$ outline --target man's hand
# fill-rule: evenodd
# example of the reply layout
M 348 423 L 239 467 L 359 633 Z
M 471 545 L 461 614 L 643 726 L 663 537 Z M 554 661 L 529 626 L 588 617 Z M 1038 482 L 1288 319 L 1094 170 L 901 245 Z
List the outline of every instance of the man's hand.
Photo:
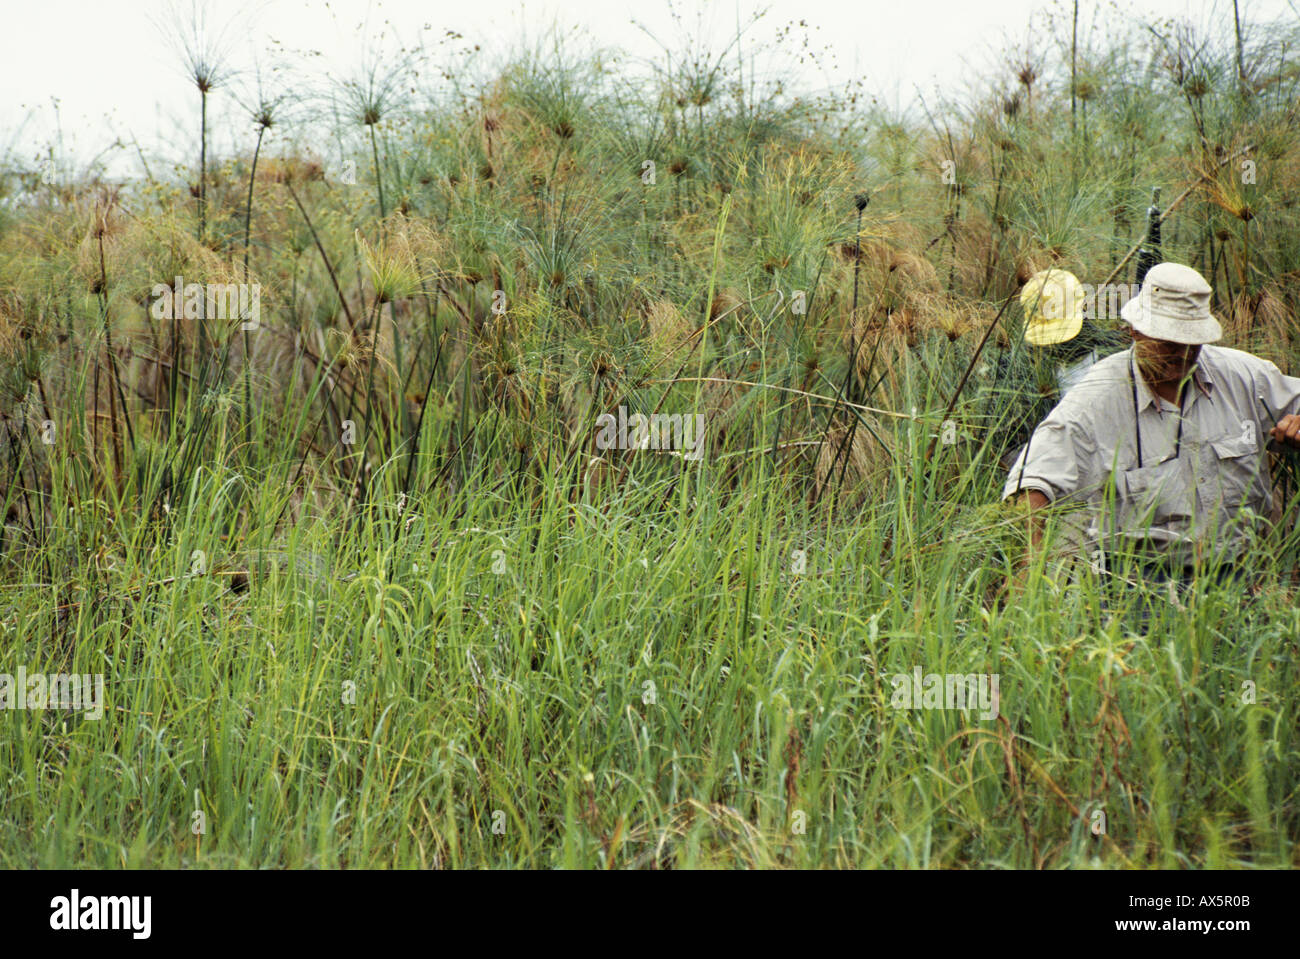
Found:
M 1027 501 L 1030 508 L 1031 545 L 1037 546 L 1042 537 L 1042 527 L 1040 517 L 1034 512 L 1049 505 L 1050 501 L 1046 495 L 1037 489 L 1031 489 L 1022 494 L 1023 498 Z M 1300 417 L 1287 417 L 1291 419 L 1296 419 L 1298 426 L 1298 435 L 1300 435 Z
M 1043 534 L 1042 517 L 1039 511 L 1050 504 L 1048 497 L 1039 490 L 1028 490 L 1018 496 L 1015 502 L 1022 507 L 1027 505 L 1028 549 L 1017 561 L 1014 574 L 1004 583 L 1003 594 L 1022 591 L 1027 581 L 1033 550 L 1040 544 Z
M 1300 415 L 1288 414 L 1281 419 L 1270 431 L 1270 437 L 1278 443 L 1296 449 L 1300 449 Z

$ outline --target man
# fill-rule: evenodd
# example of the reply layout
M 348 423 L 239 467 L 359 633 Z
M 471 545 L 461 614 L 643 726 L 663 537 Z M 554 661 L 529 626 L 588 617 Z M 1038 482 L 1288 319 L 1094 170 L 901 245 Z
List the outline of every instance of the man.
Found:
M 1053 380 L 1062 392 L 1068 390 L 1099 358 L 1125 346 L 1117 333 L 1090 323 L 1085 326 L 1086 290 L 1073 273 L 1056 267 L 1035 273 L 1025 284 L 1020 293 L 1020 300 L 1025 314 L 1024 341 L 1035 349 L 1031 352 L 1050 366 Z
M 1275 441 L 1300 448 L 1300 378 L 1283 375 L 1274 364 L 1242 351 L 1206 345 L 1221 339 L 1222 329 L 1209 310 L 1211 287 L 1194 269 L 1176 263 L 1159 263 L 1147 272 L 1137 297 L 1125 304 L 1120 315 L 1130 326 L 1133 347 L 1098 361 L 1040 424 L 1010 470 L 1002 499 L 1023 495 L 1031 508 L 1033 545 L 1041 539 L 1038 511 L 1050 504 L 1078 503 L 1089 509 L 1088 549 L 1103 568 L 1112 569 L 1114 556 L 1131 550 L 1143 565 L 1143 577 L 1188 582 L 1197 561 L 1230 570 L 1246 550 L 1270 511 L 1272 490 L 1261 439 L 1266 429 Z
M 1001 355 L 995 383 L 1004 380 L 1023 395 L 1017 417 L 1001 435 L 1003 447 L 998 456 L 1004 467 L 1009 467 L 1040 421 L 1045 418 L 1061 397 L 1101 357 L 1124 346 L 1111 331 L 1103 331 L 1094 324 L 1084 327 L 1085 289 L 1073 273 L 1057 267 L 1035 273 L 1021 289 L 1020 300 L 1025 316 L 1023 337 L 1026 349 L 1018 350 L 1013 347 Z M 995 391 L 992 402 L 999 401 Z

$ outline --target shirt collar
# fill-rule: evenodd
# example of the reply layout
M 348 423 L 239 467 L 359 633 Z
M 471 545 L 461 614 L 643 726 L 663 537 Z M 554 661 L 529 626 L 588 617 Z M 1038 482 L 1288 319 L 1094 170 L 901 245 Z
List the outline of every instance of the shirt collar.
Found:
M 1130 372 L 1137 385 L 1137 399 L 1139 412 L 1145 409 L 1147 405 L 1154 405 L 1158 411 L 1163 408 L 1157 402 L 1157 398 L 1139 372 L 1136 362 L 1136 350 L 1135 345 L 1130 350 Z M 1205 365 L 1204 346 L 1197 363 L 1193 368 L 1192 375 L 1192 380 L 1204 395 L 1209 398 L 1214 382 L 1212 375 Z

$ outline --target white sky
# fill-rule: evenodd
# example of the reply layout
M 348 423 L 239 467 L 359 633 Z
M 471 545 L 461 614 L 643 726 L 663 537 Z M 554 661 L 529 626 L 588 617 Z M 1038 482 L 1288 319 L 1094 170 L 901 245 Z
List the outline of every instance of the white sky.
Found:
M 149 158 L 190 161 L 197 141 L 195 93 L 182 74 L 175 46 L 164 41 L 156 24 L 175 0 L 0 0 L 0 153 L 33 165 L 60 129 L 65 152 L 85 160 L 115 141 L 136 138 Z M 907 106 L 918 88 L 956 96 L 969 77 L 987 77 L 1001 50 L 1035 37 L 1040 48 L 1047 47 L 1047 17 L 1069 18 L 1068 0 L 677 0 L 684 19 L 717 49 L 730 39 L 738 21 L 763 8 L 768 12 L 749 36 L 761 43 L 788 22 L 806 20 L 813 47 L 826 49 L 821 70 L 793 65 L 791 83 L 800 88 L 822 89 L 859 75 L 884 103 Z M 506 51 L 524 31 L 535 37 L 551 21 L 583 27 L 595 43 L 638 57 L 653 57 L 660 49 L 633 21 L 681 49 L 666 0 L 527 0 L 526 8 L 519 0 L 204 0 L 210 23 L 223 24 L 235 16 L 252 17 L 254 26 L 234 34 L 234 64 L 246 69 L 255 53 L 266 63 L 276 40 L 284 48 L 320 50 L 317 63 L 346 74 L 368 37 L 386 32 L 409 44 L 424 36 L 432 47 L 447 28 L 492 51 Z M 1133 16 L 1179 16 L 1232 34 L 1232 0 L 1136 0 L 1123 4 L 1081 0 L 1082 27 L 1101 33 L 1131 29 Z M 236 107 L 226 90 L 211 99 L 212 147 L 220 153 L 231 144 L 221 134 L 249 127 L 221 122 Z M 1296 0 L 1239 0 L 1251 20 L 1298 17 Z M 108 154 L 114 172 L 139 172 L 133 146 Z

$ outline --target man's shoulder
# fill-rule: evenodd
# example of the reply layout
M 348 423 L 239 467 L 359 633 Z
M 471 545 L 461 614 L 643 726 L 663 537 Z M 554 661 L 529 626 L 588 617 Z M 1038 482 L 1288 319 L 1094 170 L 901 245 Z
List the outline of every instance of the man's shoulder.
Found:
M 1101 358 L 1090 368 L 1080 382 L 1085 382 L 1091 378 L 1100 377 L 1112 377 L 1116 375 L 1127 379 L 1131 354 L 1130 349 L 1126 348 L 1112 353 Z
M 1273 362 L 1243 350 L 1213 345 L 1204 345 L 1201 350 L 1199 362 L 1214 371 L 1220 370 L 1230 373 L 1252 374 L 1257 371 L 1267 370 L 1276 366 Z
M 1128 383 L 1130 378 L 1129 352 L 1126 348 L 1099 360 L 1065 393 L 1057 409 L 1073 419 L 1090 419 L 1093 415 L 1128 395 L 1118 388 Z

